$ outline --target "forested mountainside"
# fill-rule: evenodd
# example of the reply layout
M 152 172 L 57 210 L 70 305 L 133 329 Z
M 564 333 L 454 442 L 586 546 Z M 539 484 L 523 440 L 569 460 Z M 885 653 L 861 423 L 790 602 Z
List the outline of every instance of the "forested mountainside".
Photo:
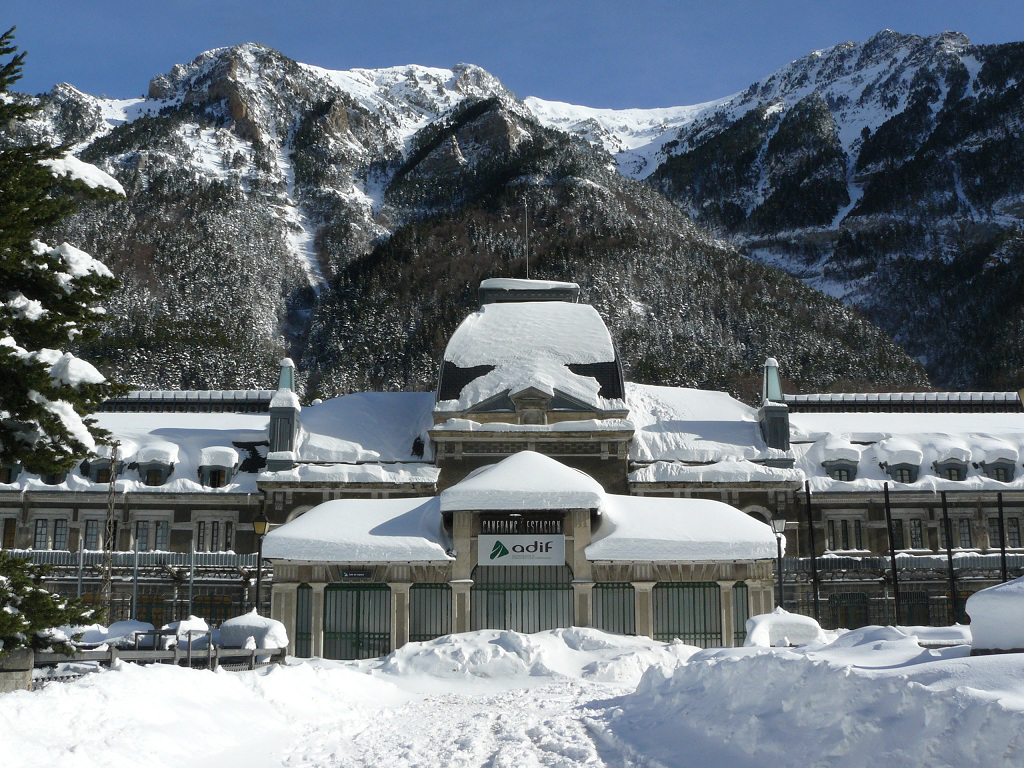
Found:
M 926 38 L 885 31 L 862 44 L 847 43 L 806 55 L 730 98 L 669 112 L 659 124 L 608 111 L 580 110 L 539 102 L 535 106 L 545 123 L 573 131 L 617 153 L 623 173 L 642 178 L 719 236 L 730 238 L 749 257 L 782 268 L 865 312 L 924 364 L 936 385 L 958 388 L 1018 388 L 1024 381 L 1024 268 L 1021 227 L 1024 204 L 1024 43 L 976 46 L 955 32 Z
M 214 50 L 153 80 L 146 98 L 118 101 L 96 99 L 64 85 L 40 97 L 46 109 L 13 140 L 43 137 L 73 145 L 76 153 L 118 177 L 128 193 L 124 202 L 89 204 L 51 239 L 66 238 L 105 260 L 123 278 L 100 343 L 85 351 L 118 378 L 138 387 L 242 387 L 271 385 L 277 356 L 296 355 L 310 397 L 367 388 L 431 388 L 446 338 L 476 302 L 476 285 L 485 276 L 524 276 L 523 209 L 530 208 L 530 276 L 575 280 L 610 323 L 632 377 L 639 381 L 726 388 L 748 399 L 759 387 L 760 363 L 772 353 L 796 388 L 918 388 L 927 385 L 924 371 L 881 332 L 843 305 L 773 268 L 752 262 L 699 227 L 654 187 L 622 177 L 606 150 L 540 124 L 534 112 L 480 68 L 464 65 L 445 70 L 410 67 L 332 72 L 303 65 L 260 45 Z

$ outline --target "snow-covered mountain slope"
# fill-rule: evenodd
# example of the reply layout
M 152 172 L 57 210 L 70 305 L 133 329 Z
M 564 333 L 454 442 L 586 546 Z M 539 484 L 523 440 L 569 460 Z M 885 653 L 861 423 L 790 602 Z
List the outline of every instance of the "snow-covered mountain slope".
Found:
M 115 375 L 137 386 L 198 388 L 268 385 L 275 358 L 286 352 L 300 359 L 311 392 L 326 394 L 362 388 L 430 387 L 445 339 L 473 304 L 478 280 L 522 270 L 522 210 L 530 206 L 531 274 L 577 281 L 608 320 L 634 376 L 647 382 L 722 387 L 747 397 L 757 388 L 749 382 L 767 353 L 775 354 L 797 384 L 819 389 L 840 380 L 911 388 L 925 384 L 921 370 L 869 323 L 780 273 L 751 263 L 694 224 L 653 187 L 622 176 L 607 152 L 621 146 L 620 169 L 674 152 L 673 132 L 696 126 L 718 103 L 679 110 L 580 113 L 549 103 L 520 101 L 489 73 L 468 64 L 437 70 L 415 66 L 335 72 L 300 64 L 265 46 L 250 44 L 210 51 L 153 79 L 145 99 L 99 100 L 63 84 L 41 99 L 43 111 L 16 136 L 71 142 L 82 156 L 117 177 L 128 193 L 123 203 L 87 204 L 63 231 L 116 268 L 125 283 L 111 305 L 106 334 L 90 353 Z M 565 133 L 583 119 L 610 144 L 592 148 Z M 546 129 L 535 117 L 541 113 L 563 126 Z

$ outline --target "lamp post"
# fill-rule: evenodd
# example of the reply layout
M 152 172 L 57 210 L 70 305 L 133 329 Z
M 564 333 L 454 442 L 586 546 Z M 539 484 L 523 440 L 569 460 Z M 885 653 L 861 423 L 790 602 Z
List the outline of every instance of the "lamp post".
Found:
M 263 539 L 269 530 L 270 522 L 265 513 L 261 510 L 260 515 L 253 520 L 253 531 L 257 538 L 257 574 L 256 585 L 255 608 L 257 614 L 260 614 L 261 604 L 262 570 L 262 556 Z
M 786 517 L 780 514 L 775 514 L 771 519 L 771 527 L 777 539 L 777 589 L 778 593 L 777 606 L 783 608 L 783 554 L 782 543 L 786 525 Z

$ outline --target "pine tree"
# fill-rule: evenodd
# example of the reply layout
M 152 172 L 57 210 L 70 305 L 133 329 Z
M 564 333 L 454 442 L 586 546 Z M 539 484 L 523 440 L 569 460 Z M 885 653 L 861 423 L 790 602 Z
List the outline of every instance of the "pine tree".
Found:
M 73 210 L 81 196 L 98 196 L 120 188 L 116 181 L 95 168 L 66 155 L 67 148 L 11 140 L 11 128 L 29 118 L 39 107 L 8 89 L 20 78 L 25 54 L 16 53 L 12 28 L 0 36 L 0 167 L 0 463 L 22 463 L 30 472 L 63 472 L 95 447 L 95 438 L 103 436 L 88 416 L 112 390 L 102 375 L 89 363 L 61 350 L 70 342 L 80 343 L 97 335 L 96 321 L 103 310 L 97 305 L 117 284 L 104 264 L 66 243 L 52 249 L 36 237 L 59 222 Z
M 80 601 L 53 594 L 41 587 L 47 570 L 44 566 L 34 565 L 27 560 L 12 557 L 4 551 L 0 551 L 0 653 L 27 646 L 39 649 L 62 645 L 62 639 L 47 631 L 56 627 L 82 625 L 97 621 Z

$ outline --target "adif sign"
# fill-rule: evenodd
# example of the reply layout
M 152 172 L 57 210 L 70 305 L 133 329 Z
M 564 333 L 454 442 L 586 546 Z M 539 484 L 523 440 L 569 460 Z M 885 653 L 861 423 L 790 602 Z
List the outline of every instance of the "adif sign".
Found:
M 563 535 L 479 535 L 478 540 L 478 565 L 483 566 L 522 565 L 565 565 L 565 544 Z

